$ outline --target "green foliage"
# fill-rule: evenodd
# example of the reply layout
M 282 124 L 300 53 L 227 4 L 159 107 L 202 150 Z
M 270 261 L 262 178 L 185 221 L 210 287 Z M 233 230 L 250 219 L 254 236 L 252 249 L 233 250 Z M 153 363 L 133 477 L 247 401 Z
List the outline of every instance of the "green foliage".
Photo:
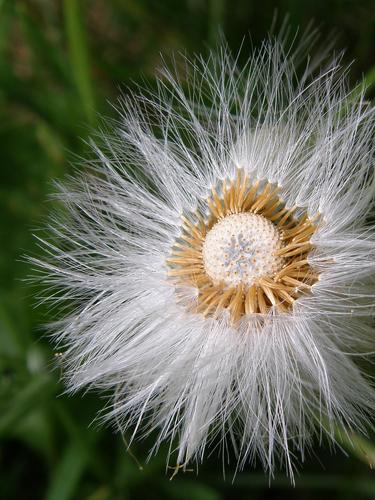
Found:
M 352 68 L 353 83 L 366 72 L 370 98 L 374 91 L 375 73 L 372 57 L 375 27 L 371 24 L 373 0 L 345 0 L 303 2 L 296 0 L 271 1 L 225 0 L 91 0 L 0 0 L 0 138 L 1 158 L 0 181 L 0 462 L 0 498 L 61 500 L 76 499 L 99 500 L 136 499 L 175 499 L 218 500 L 228 498 L 316 498 L 372 498 L 375 493 L 375 483 L 369 467 L 374 464 L 375 445 L 369 440 L 338 430 L 337 439 L 350 456 L 338 454 L 332 459 L 328 448 L 319 449 L 319 459 L 310 458 L 293 490 L 283 476 L 275 478 L 269 490 L 268 479 L 259 471 L 240 472 L 232 486 L 233 465 L 227 466 L 227 480 L 222 479 L 221 467 L 213 456 L 201 469 L 198 477 L 194 472 L 180 472 L 170 481 L 173 471 L 165 468 L 166 448 L 146 464 L 147 454 L 152 441 L 133 444 L 129 452 L 122 437 L 91 423 L 104 401 L 95 395 L 66 396 L 59 381 L 58 357 L 52 350 L 41 326 L 55 318 L 43 305 L 34 308 L 42 291 L 29 287 L 25 281 L 32 270 L 21 258 L 23 254 L 39 254 L 31 231 L 42 227 L 51 207 L 48 196 L 53 190 L 52 182 L 70 172 L 72 158 L 85 156 L 85 140 L 97 123 L 98 113 L 114 115 L 108 101 L 115 101 L 121 85 L 133 86 L 145 76 L 152 81 L 159 62 L 159 51 L 168 54 L 178 50 L 201 51 L 217 40 L 220 28 L 234 48 L 238 48 L 244 35 L 250 31 L 255 44 L 270 27 L 276 5 L 281 18 L 289 11 L 292 27 L 305 26 L 313 16 L 325 35 L 334 29 L 339 32 L 339 45 L 348 46 L 346 61 L 357 58 Z M 250 39 L 244 39 L 244 54 L 250 45 Z

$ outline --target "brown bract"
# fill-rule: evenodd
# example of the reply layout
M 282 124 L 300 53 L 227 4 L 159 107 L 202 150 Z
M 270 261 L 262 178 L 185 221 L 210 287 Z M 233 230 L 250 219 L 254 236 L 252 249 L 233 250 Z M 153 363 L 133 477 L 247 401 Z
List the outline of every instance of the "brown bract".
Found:
M 278 194 L 279 189 L 267 181 L 251 180 L 242 170 L 238 170 L 236 179 L 223 181 L 211 189 L 211 193 L 207 201 L 207 217 L 197 212 L 182 217 L 182 228 L 181 235 L 175 242 L 171 251 L 171 256 L 167 259 L 168 275 L 178 283 L 197 287 L 198 293 L 196 311 L 206 316 L 215 316 L 223 309 L 229 310 L 233 324 L 245 314 L 265 314 L 272 308 L 278 312 L 286 313 L 291 310 L 295 301 L 302 295 L 310 292 L 311 286 L 319 279 L 319 275 L 313 271 L 307 260 L 308 254 L 313 248 L 310 239 L 317 227 L 318 217 L 311 220 L 306 213 L 298 217 L 294 215 L 297 207 L 287 208 Z M 282 247 L 274 254 L 283 258 L 282 268 L 276 273 L 259 277 L 249 284 L 243 283 L 234 286 L 224 282 L 213 282 L 205 270 L 202 251 L 206 235 L 216 223 L 229 215 L 247 212 L 257 214 L 271 221 L 280 233 Z

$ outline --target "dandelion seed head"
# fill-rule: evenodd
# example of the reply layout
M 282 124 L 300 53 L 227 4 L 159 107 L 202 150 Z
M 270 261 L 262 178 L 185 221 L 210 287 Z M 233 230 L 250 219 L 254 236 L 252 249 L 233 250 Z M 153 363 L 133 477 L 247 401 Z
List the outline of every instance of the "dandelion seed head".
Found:
M 310 57 L 309 36 L 295 50 L 276 40 L 267 40 L 241 68 L 227 47 L 193 61 L 184 60 L 185 69 L 166 68 L 154 87 L 120 99 L 120 119 L 92 145 L 95 157 L 83 173 L 59 186 L 60 200 L 67 209 L 55 215 L 48 229 L 53 237 L 41 242 L 47 256 L 32 261 L 40 270 L 45 293 L 41 300 L 61 308 L 59 319 L 51 327 L 65 379 L 71 392 L 87 387 L 113 395 L 101 418 L 135 437 L 157 432 L 152 454 L 167 440 L 176 463 L 201 462 L 211 449 L 219 449 L 224 464 L 233 456 L 238 469 L 259 461 L 270 474 L 283 466 L 291 477 L 315 438 L 327 435 L 334 443 L 337 424 L 364 431 L 375 408 L 374 389 L 356 359 L 373 351 L 375 240 L 369 213 L 374 196 L 374 109 L 364 102 L 363 91 L 350 92 L 338 57 L 323 64 L 324 57 Z

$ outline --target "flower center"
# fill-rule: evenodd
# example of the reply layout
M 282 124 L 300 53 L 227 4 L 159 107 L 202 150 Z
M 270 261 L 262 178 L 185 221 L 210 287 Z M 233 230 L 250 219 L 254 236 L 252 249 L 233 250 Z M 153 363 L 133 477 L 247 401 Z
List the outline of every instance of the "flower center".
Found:
M 282 245 L 279 231 L 269 220 L 262 216 L 251 213 L 241 213 L 228 216 L 216 223 L 207 235 L 203 247 L 203 260 L 205 271 L 215 283 L 224 283 L 229 286 L 241 284 L 250 285 L 259 277 L 273 275 L 282 269 L 284 261 L 282 257 L 277 256 L 276 252 L 281 249 Z
M 223 309 L 228 310 L 233 324 L 244 315 L 267 314 L 270 310 L 284 313 L 292 310 L 294 302 L 301 296 L 309 292 L 320 276 L 311 267 L 308 260 L 309 253 L 314 247 L 310 240 L 317 228 L 320 220 L 318 216 L 311 219 L 301 208 L 295 217 L 297 206 L 287 207 L 279 195 L 279 187 L 258 179 L 251 180 L 247 173 L 239 169 L 235 180 L 224 179 L 211 188 L 211 193 L 206 202 L 206 210 L 199 209 L 193 213 L 184 214 L 181 218 L 181 233 L 175 241 L 167 262 L 169 277 L 179 283 L 195 287 L 198 291 L 195 311 L 214 318 Z

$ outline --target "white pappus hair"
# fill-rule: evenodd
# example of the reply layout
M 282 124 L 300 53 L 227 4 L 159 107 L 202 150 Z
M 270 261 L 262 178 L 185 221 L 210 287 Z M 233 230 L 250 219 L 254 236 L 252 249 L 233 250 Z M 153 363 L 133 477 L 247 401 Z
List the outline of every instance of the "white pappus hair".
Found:
M 65 379 L 72 392 L 85 387 L 108 391 L 114 396 L 106 417 L 135 435 L 157 431 L 154 453 L 164 440 L 169 440 L 178 464 L 202 460 L 208 445 L 220 446 L 225 459 L 229 449 L 236 455 L 238 468 L 258 459 L 271 474 L 281 464 L 293 476 L 295 453 L 302 459 L 314 436 L 326 435 L 333 439 L 336 424 L 364 431 L 375 405 L 373 389 L 352 356 L 370 352 L 373 332 L 371 323 L 374 301 L 374 236 L 368 220 L 374 192 L 373 110 L 364 100 L 363 91 L 348 92 L 345 73 L 336 60 L 314 77 L 309 62 L 301 74 L 290 51 L 286 53 L 278 41 L 266 41 L 241 69 L 225 48 L 204 59 L 184 60 L 184 72 L 165 69 L 156 89 L 125 97 L 120 102 L 120 118 L 94 147 L 95 155 L 88 170 L 59 186 L 59 198 L 65 207 L 50 223 L 51 240 L 41 241 L 48 257 L 40 261 L 35 258 L 50 301 L 66 307 L 65 317 L 52 325 L 55 342 L 63 352 Z M 181 237 L 181 217 L 198 210 L 207 214 L 207 199 L 214 184 L 236 177 L 239 168 L 250 177 L 275 184 L 286 207 L 296 206 L 297 213 L 320 218 L 307 259 L 319 279 L 283 313 L 271 306 L 266 313 L 243 314 L 234 325 L 226 309 L 213 317 L 196 312 L 197 288 L 190 284 L 178 284 L 169 278 L 166 262 L 176 241 Z

